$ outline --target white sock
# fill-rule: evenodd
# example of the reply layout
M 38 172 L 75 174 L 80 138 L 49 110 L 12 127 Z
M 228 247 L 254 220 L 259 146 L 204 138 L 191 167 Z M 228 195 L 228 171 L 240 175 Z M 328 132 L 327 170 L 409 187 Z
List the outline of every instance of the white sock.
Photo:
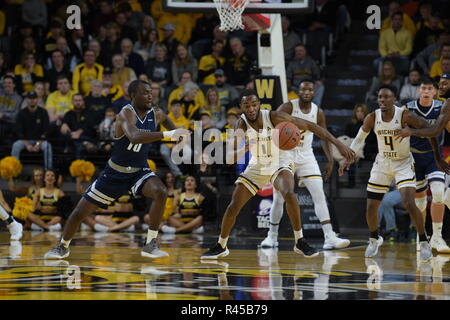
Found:
M 269 232 L 273 234 L 271 235 L 276 235 L 278 234 L 279 224 L 281 220 L 283 213 L 283 206 L 285 201 L 284 200 L 280 192 L 276 190 L 274 190 L 273 199 L 272 205 L 270 211 L 270 223 Z
M 157 238 L 158 233 L 158 229 L 157 231 L 149 229 L 147 234 L 147 238 L 146 243 L 147 244 L 153 239 Z
M 70 244 L 71 240 L 64 240 L 62 237 L 60 243 L 66 248 L 68 248 Z
M 442 237 L 442 228 L 443 224 L 442 222 L 438 223 L 433 222 L 432 224 L 433 236 Z
M 222 238 L 220 235 L 219 238 L 218 243 L 223 247 L 221 248 L 226 248 L 228 239 L 230 237 Z
M 304 238 L 303 237 L 303 233 L 301 228 L 299 231 L 295 231 L 294 229 L 294 233 L 295 243 L 297 243 L 298 239 Z
M 0 219 L 4 221 L 6 221 L 10 216 L 7 212 L 3 207 L 3 206 L 0 205 Z
M 328 224 L 323 224 L 322 227 L 325 237 L 327 237 L 327 238 L 335 236 L 335 234 L 332 228 L 332 227 L 331 223 L 326 223 Z

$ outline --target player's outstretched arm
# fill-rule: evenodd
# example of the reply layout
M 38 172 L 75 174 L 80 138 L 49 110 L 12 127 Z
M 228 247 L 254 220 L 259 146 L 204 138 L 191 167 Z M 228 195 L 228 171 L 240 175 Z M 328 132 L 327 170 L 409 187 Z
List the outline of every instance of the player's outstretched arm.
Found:
M 156 111 L 155 112 L 156 118 L 158 123 L 162 124 L 163 126 L 169 130 L 173 130 L 178 128 L 177 127 L 167 115 L 159 108 L 155 108 Z
M 447 126 L 450 119 L 450 103 L 448 99 L 443 107 L 439 116 L 434 125 L 428 127 L 422 128 L 411 128 L 408 126 L 402 129 L 400 133 L 396 136 L 396 140 L 411 136 L 428 137 L 437 137 Z
M 321 145 L 328 162 L 324 170 L 323 175 L 325 180 L 329 179 L 332 173 L 334 165 L 334 160 L 332 154 L 330 142 L 325 140 L 321 140 Z M 327 128 L 325 115 L 322 109 L 320 107 L 318 110 L 318 117 L 317 122 L 319 126 L 325 129 Z
M 375 113 L 373 112 L 369 114 L 368 114 L 365 119 L 364 118 L 363 124 L 359 130 L 357 135 L 354 139 L 350 147 L 351 149 L 352 150 L 356 153 L 363 147 L 365 140 L 369 134 L 372 129 L 373 131 L 375 119 Z M 340 177 L 341 176 L 342 176 L 344 172 L 345 169 L 346 171 L 351 163 L 352 162 L 345 161 L 340 167 L 338 171 Z
M 166 137 L 173 138 L 189 135 L 191 131 L 184 129 L 178 129 L 164 132 L 151 132 L 143 130 L 138 129 L 136 125 L 136 118 L 134 114 L 130 109 L 125 108 L 121 110 L 118 116 L 119 125 L 131 143 L 135 144 L 148 143 L 154 142 L 162 139 Z
M 322 139 L 330 142 L 334 144 L 338 149 L 341 154 L 351 163 L 355 160 L 355 153 L 349 148 L 342 143 L 337 139 L 327 130 L 314 123 L 298 118 L 290 116 L 290 115 L 284 112 L 276 111 L 271 111 L 270 115 L 272 122 L 275 126 L 282 122 L 291 122 L 297 126 L 301 130 L 307 130 L 312 132 Z

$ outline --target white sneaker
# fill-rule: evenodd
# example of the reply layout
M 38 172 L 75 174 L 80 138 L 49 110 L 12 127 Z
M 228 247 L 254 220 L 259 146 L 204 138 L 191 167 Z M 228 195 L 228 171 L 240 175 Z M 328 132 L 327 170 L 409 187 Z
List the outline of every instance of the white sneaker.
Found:
M 80 230 L 83 231 L 90 231 L 91 229 L 87 224 L 83 223 L 81 223 L 81 225 Z
M 31 226 L 31 230 L 36 231 L 38 231 L 43 232 L 44 230 L 43 228 L 34 223 L 32 223 Z
M 443 237 L 438 235 L 434 235 L 431 237 L 430 244 L 432 248 L 433 249 L 437 250 L 438 253 L 450 253 L 450 249 L 443 238 L 441 238 Z
M 383 239 L 380 235 L 378 238 L 379 239 L 369 238 L 369 244 L 365 252 L 365 257 L 368 258 L 374 257 L 378 252 L 379 247 L 383 244 Z
M 8 225 L 7 226 L 11 235 L 10 240 L 16 241 L 21 239 L 23 234 L 23 225 L 18 222 L 14 220 L 13 222 Z
M 204 232 L 204 228 L 205 227 L 201 226 L 197 228 L 192 231 L 192 233 L 197 234 L 205 233 Z
M 260 247 L 265 248 L 274 248 L 278 247 L 277 234 L 275 234 L 269 231 L 267 237 L 261 242 Z
M 161 227 L 161 231 L 164 233 L 167 233 L 172 234 L 176 233 L 176 228 L 168 226 L 169 225 L 164 225 Z
M 341 239 L 335 235 L 330 237 L 325 237 L 324 246 L 323 244 L 323 249 L 327 250 L 344 248 L 348 247 L 350 243 L 350 240 L 346 239 Z
M 94 226 L 94 230 L 98 232 L 102 232 L 103 233 L 108 232 L 109 228 L 108 227 L 98 223 L 97 222 Z
M 61 231 L 62 229 L 62 227 L 60 223 L 57 223 L 57 224 L 49 226 L 49 231 Z

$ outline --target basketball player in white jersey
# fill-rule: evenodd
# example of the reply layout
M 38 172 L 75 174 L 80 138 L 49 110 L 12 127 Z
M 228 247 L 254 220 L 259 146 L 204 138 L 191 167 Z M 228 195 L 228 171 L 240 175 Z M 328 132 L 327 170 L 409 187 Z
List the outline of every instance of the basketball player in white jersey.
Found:
M 305 131 L 302 135 L 300 144 L 296 148 L 288 152 L 292 155 L 295 166 L 295 173 L 299 179 L 299 186 L 305 185 L 313 199 L 315 212 L 322 226 L 325 238 L 323 249 L 345 248 L 350 244 L 350 240 L 338 238 L 332 228 L 330 217 L 323 188 L 323 182 L 320 169 L 312 149 L 313 136 L 313 132 Z M 300 118 L 317 124 L 326 130 L 326 122 L 324 112 L 316 104 L 312 103 L 314 95 L 314 82 L 310 80 L 305 80 L 300 83 L 299 90 L 300 99 L 293 100 L 282 105 L 276 110 L 288 113 L 294 117 Z M 279 192 L 275 190 L 272 205 L 270 212 L 270 228 L 267 237 L 261 242 L 261 247 L 266 248 L 278 247 L 278 229 L 283 213 L 284 200 Z M 325 179 L 328 179 L 332 172 L 334 163 L 328 141 L 322 141 L 322 147 L 328 160 L 328 164 L 325 170 Z
M 389 190 L 389 186 L 394 179 L 401 195 L 404 206 L 415 225 L 419 235 L 420 247 L 420 258 L 423 262 L 432 258 L 432 250 L 427 238 L 421 214 L 415 203 L 416 179 L 415 180 L 414 161 L 410 149 L 409 137 L 401 141 L 393 139 L 406 124 L 417 128 L 428 127 L 428 122 L 413 113 L 393 105 L 396 101 L 395 88 L 388 85 L 382 85 L 378 93 L 378 99 L 379 109 L 367 115 L 350 148 L 356 152 L 363 147 L 363 142 L 372 129 L 375 133 L 378 141 L 378 153 L 371 171 L 367 189 L 367 208 L 366 217 L 370 233 L 369 244 L 365 252 L 365 257 L 370 258 L 375 256 L 384 239 L 378 233 L 378 216 L 377 212 L 384 194 Z M 349 166 L 345 164 L 339 170 L 339 174 L 343 175 L 343 169 Z M 436 140 L 431 144 L 437 146 Z
M 227 152 L 227 164 L 242 157 L 249 148 L 252 156 L 246 170 L 239 177 L 236 182 L 236 187 L 232 195 L 232 199 L 226 210 L 223 218 L 219 240 L 217 244 L 201 256 L 202 259 L 215 259 L 229 255 L 227 241 L 238 214 L 247 201 L 255 195 L 258 190 L 270 181 L 275 189 L 279 190 L 286 202 L 287 211 L 294 231 L 295 244 L 294 251 L 307 257 L 312 257 L 318 255 L 317 250 L 309 246 L 303 238 L 301 226 L 300 210 L 297 198 L 294 192 L 293 162 L 290 156 L 276 146 L 272 138 L 272 130 L 279 124 L 283 122 L 292 122 L 301 130 L 308 130 L 313 132 L 321 138 L 333 143 L 350 163 L 354 160 L 355 154 L 327 131 L 314 123 L 293 117 L 283 112 L 264 110 L 260 110 L 260 101 L 255 90 L 244 90 L 240 96 L 240 106 L 243 113 L 240 119 L 236 122 L 234 139 L 233 152 Z M 251 144 L 238 149 L 238 134 L 245 134 Z

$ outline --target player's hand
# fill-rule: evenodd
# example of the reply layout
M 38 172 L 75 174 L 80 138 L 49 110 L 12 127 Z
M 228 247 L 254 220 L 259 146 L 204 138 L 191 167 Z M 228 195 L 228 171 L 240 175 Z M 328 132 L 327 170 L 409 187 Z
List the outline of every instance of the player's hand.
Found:
M 404 138 L 412 136 L 412 132 L 411 128 L 407 125 L 405 127 L 401 129 L 399 133 L 395 136 L 395 140 L 399 141 L 401 142 Z
M 323 175 L 324 180 L 328 180 L 330 177 L 333 171 L 334 165 L 334 161 L 329 161 L 326 166 L 322 173 Z
M 338 150 L 341 154 L 349 163 L 349 164 L 353 163 L 356 159 L 356 155 L 354 151 L 350 148 L 344 145 L 343 143 L 339 142 L 336 146 Z
M 448 176 L 450 173 L 450 166 L 445 160 L 441 159 L 436 159 L 436 164 L 440 170 L 444 171 Z
M 339 176 L 343 176 L 345 170 L 346 171 L 347 171 L 351 163 L 347 161 L 346 161 L 339 167 L 338 172 Z

